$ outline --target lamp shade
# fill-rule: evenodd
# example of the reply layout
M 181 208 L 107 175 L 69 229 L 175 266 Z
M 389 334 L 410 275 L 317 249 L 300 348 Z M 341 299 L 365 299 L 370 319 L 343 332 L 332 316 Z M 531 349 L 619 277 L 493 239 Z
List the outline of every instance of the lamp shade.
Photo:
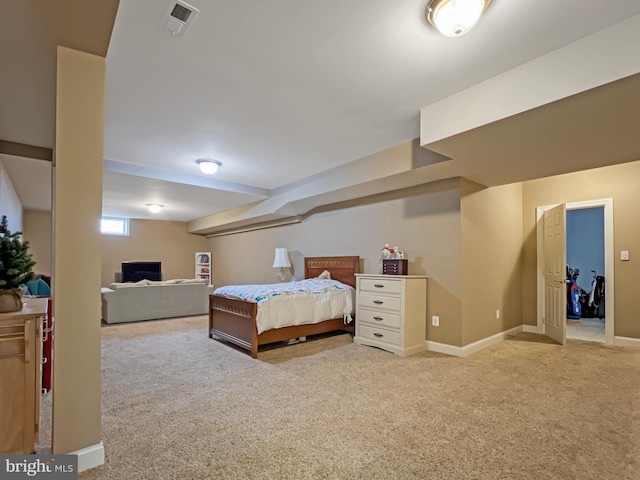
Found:
M 273 268 L 287 268 L 291 267 L 291 265 L 288 257 L 288 253 L 286 248 L 275 248 L 275 256 L 273 266 Z

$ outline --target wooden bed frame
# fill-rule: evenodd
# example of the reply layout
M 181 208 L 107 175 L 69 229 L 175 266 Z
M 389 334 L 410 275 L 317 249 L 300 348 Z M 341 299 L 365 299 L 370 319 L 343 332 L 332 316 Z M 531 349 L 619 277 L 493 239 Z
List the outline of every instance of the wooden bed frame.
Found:
M 258 352 L 258 346 L 281 341 L 344 329 L 345 325 L 342 317 L 328 320 L 319 323 L 286 327 L 268 330 L 258 335 L 256 326 L 257 304 L 210 294 L 209 299 L 209 338 L 215 337 L 234 344 L 251 352 L 252 358 L 257 358 Z M 313 278 L 318 276 L 325 270 L 329 271 L 332 278 L 355 288 L 355 274 L 360 272 L 360 258 L 356 256 L 339 256 L 335 257 L 305 257 L 305 278 Z

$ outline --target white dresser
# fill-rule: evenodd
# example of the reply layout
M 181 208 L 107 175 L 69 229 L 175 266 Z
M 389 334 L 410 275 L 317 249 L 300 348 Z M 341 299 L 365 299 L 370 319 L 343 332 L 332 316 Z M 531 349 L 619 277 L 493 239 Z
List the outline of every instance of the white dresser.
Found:
M 426 350 L 426 311 L 427 277 L 414 275 L 392 275 L 356 274 L 357 279 L 356 318 L 356 328 L 354 342 L 359 344 L 373 346 L 404 356 Z

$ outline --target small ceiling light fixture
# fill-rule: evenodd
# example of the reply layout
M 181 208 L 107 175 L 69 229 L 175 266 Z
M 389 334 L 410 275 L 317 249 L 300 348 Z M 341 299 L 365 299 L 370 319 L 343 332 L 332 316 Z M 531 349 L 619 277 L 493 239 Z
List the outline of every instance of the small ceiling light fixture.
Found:
M 200 168 L 203 173 L 211 175 L 216 173 L 218 169 L 223 164 L 217 160 L 201 158 L 196 161 Z
M 165 205 L 157 204 L 146 204 L 147 207 L 151 213 L 159 213 L 162 209 L 164 206 Z
M 489 5 L 492 0 L 431 0 L 428 7 L 427 19 L 429 23 L 439 30 L 441 34 L 450 37 L 457 37 L 463 35 L 473 28 Z

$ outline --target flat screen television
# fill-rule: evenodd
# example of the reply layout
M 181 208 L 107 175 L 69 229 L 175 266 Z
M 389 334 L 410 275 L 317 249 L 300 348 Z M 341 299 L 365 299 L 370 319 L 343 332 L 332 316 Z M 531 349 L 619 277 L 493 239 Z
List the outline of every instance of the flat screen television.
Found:
M 121 262 L 122 274 L 121 282 L 137 282 L 146 279 L 146 280 L 159 281 L 162 279 L 161 266 L 161 262 Z

